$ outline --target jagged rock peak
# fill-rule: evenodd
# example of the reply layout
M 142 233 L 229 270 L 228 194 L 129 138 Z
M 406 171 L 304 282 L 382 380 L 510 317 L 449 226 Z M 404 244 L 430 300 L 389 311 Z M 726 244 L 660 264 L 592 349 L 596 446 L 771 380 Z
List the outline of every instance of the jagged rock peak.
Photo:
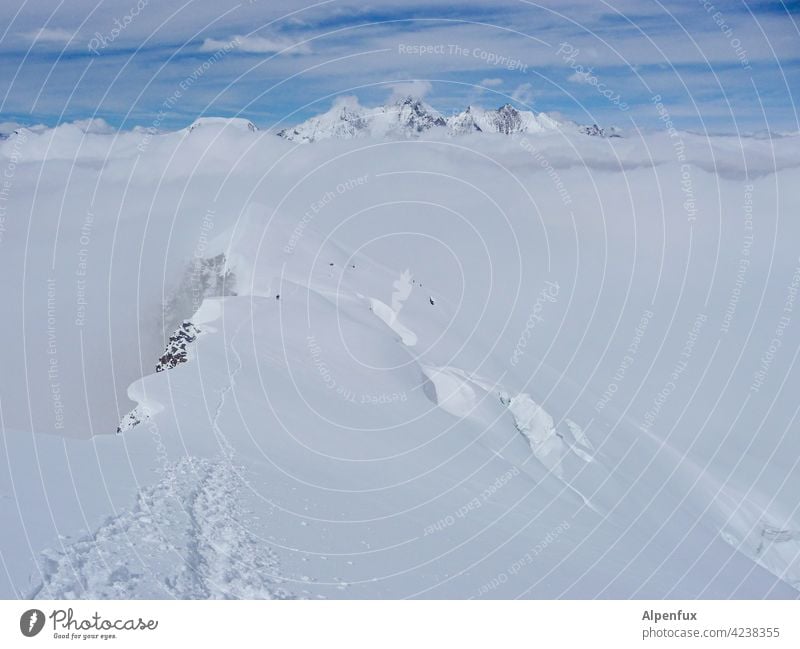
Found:
M 443 116 L 420 98 L 409 96 L 404 98 L 398 99 L 395 104 L 401 110 L 397 118 L 400 128 L 412 129 L 418 132 L 422 132 L 435 126 L 440 127 L 446 126 L 446 121 Z
M 420 98 L 407 96 L 399 98 L 392 103 L 375 108 L 368 108 L 361 106 L 355 97 L 346 97 L 337 99 L 328 111 L 320 115 L 313 117 L 294 127 L 281 130 L 278 135 L 291 141 L 308 142 L 329 139 L 351 139 L 361 137 L 413 137 L 433 128 L 446 127 L 446 121 L 444 117 Z
M 581 125 L 579 128 L 580 132 L 587 135 L 597 137 L 607 137 L 611 138 L 618 137 L 622 137 L 617 128 L 612 126 L 613 127 L 602 128 L 595 123 L 590 125 Z

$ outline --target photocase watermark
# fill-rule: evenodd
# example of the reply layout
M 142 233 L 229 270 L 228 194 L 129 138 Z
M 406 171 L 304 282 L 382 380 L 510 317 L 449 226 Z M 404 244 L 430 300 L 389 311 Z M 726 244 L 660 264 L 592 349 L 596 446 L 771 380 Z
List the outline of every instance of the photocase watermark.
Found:
M 321 213 L 324 208 L 335 200 L 339 196 L 343 195 L 351 190 L 364 185 L 369 181 L 369 173 L 358 177 L 348 179 L 337 184 L 333 190 L 329 190 L 311 204 L 293 230 L 287 243 L 284 247 L 284 252 L 291 254 L 295 249 L 299 240 L 300 240 L 309 224 Z
M 398 54 L 414 56 L 448 56 L 470 58 L 482 61 L 489 65 L 506 68 L 506 70 L 527 73 L 528 65 L 516 58 L 500 54 L 496 52 L 478 47 L 474 48 L 465 47 L 455 44 L 413 44 L 399 43 L 398 48 Z
M 751 183 L 745 186 L 743 206 L 744 220 L 743 228 L 744 232 L 734 287 L 731 292 L 720 328 L 721 333 L 727 334 L 729 330 L 738 305 L 745 282 L 747 273 L 751 263 L 751 249 L 754 243 L 753 226 L 753 193 L 754 187 Z
M 200 225 L 200 231 L 197 242 L 194 249 L 191 267 L 191 283 L 192 304 L 193 312 L 199 308 L 205 296 L 203 278 L 205 254 L 208 244 L 208 239 L 214 228 L 215 209 L 207 208 Z
M 454 512 L 443 517 L 425 528 L 422 536 L 429 536 L 448 528 L 455 524 L 457 520 L 466 517 L 470 512 L 478 510 L 515 477 L 520 474 L 519 468 L 516 465 L 499 476 L 487 487 L 469 501 L 460 507 Z
M 307 347 L 313 363 L 317 370 L 325 386 L 341 398 L 351 403 L 363 405 L 385 405 L 407 401 L 408 397 L 406 391 L 388 392 L 358 392 L 338 382 L 323 358 L 323 350 L 313 334 L 306 337 Z
M 655 397 L 652 405 L 644 415 L 640 429 L 648 433 L 657 420 L 664 406 L 676 389 L 679 381 L 687 368 L 700 333 L 708 318 L 704 313 L 698 313 L 679 354 L 679 359 L 674 366 L 665 384 Z
M 800 285 L 800 258 L 793 272 L 790 282 L 787 286 L 783 304 L 782 313 L 777 323 L 771 339 L 766 349 L 761 356 L 758 369 L 754 374 L 750 389 L 752 393 L 757 393 L 763 385 L 778 352 L 783 345 L 784 334 L 791 323 Z
M 687 221 L 691 223 L 695 221 L 698 211 L 694 192 L 690 166 L 686 161 L 686 148 L 682 136 L 676 127 L 668 110 L 663 102 L 661 94 L 656 94 L 651 98 L 660 119 L 664 124 L 670 138 L 673 142 L 673 146 L 677 160 L 681 163 L 680 168 L 680 186 L 684 196 L 683 207 L 686 213 Z
M 64 407 L 62 399 L 56 330 L 56 298 L 57 292 L 55 279 L 48 279 L 46 292 L 47 302 L 47 313 L 46 326 L 48 359 L 47 368 L 47 376 L 50 389 L 54 420 L 54 429 L 64 429 Z
M 408 400 L 407 393 L 404 391 L 388 393 L 387 392 L 379 393 L 361 393 L 355 402 L 366 405 L 383 405 L 396 402 L 404 402 Z
M 495 590 L 504 584 L 508 582 L 510 578 L 517 575 L 522 569 L 535 563 L 537 557 L 551 545 L 564 533 L 571 528 L 568 521 L 564 520 L 551 530 L 534 545 L 529 548 L 523 555 L 512 563 L 509 567 L 487 582 L 480 586 L 478 590 L 478 596 L 483 596 Z
M 741 40 L 734 36 L 734 32 L 721 11 L 717 10 L 714 4 L 708 0 L 698 0 L 699 3 L 711 17 L 727 40 L 729 44 L 743 68 L 748 71 L 752 71 L 747 51 L 742 45 Z
M 554 185 L 562 201 L 565 206 L 572 204 L 572 198 L 563 181 L 559 173 L 553 166 L 549 160 L 537 149 L 534 143 L 525 136 L 523 136 L 518 133 L 514 133 L 511 138 L 525 151 L 532 156 L 547 173 Z
M 74 322 L 76 326 L 81 327 L 85 326 L 87 303 L 87 282 L 89 247 L 91 240 L 91 235 L 95 217 L 90 210 L 85 216 L 80 230 L 79 239 L 79 249 L 77 253 L 77 263 L 75 273 L 75 298 L 76 310 Z
M 47 616 L 52 622 L 52 637 L 57 640 L 112 640 L 117 638 L 120 632 L 134 631 L 138 632 L 155 631 L 159 625 L 159 621 L 154 619 L 133 618 L 121 619 L 108 619 L 96 612 L 90 618 L 81 618 L 76 616 L 72 608 L 54 610 Z M 44 613 L 36 608 L 25 613 L 20 623 L 20 627 L 24 635 L 30 636 L 40 632 L 44 626 Z M 31 619 L 35 622 L 26 633 L 25 626 L 31 624 Z
M 0 244 L 2 243 L 7 227 L 6 223 L 7 215 L 7 204 L 10 197 L 13 184 L 13 180 L 20 160 L 22 147 L 27 141 L 30 131 L 24 128 L 17 130 L 11 146 L 11 150 L 0 183 Z
M 570 80 L 589 85 L 595 88 L 598 93 L 622 111 L 626 111 L 630 108 L 628 104 L 622 100 L 621 95 L 617 92 L 610 88 L 595 75 L 592 66 L 585 67 L 581 64 L 577 62 L 577 58 L 580 53 L 580 49 L 567 42 L 561 42 L 556 54 L 561 56 L 563 61 L 567 63 L 573 71 Z
M 691 173 L 691 168 L 689 164 L 683 163 L 680 168 L 681 177 L 680 178 L 680 186 L 684 196 L 683 208 L 686 214 L 687 222 L 692 222 L 696 221 L 697 213 L 697 208 Z
M 139 0 L 120 21 L 118 18 L 113 21 L 114 27 L 104 34 L 96 32 L 89 42 L 88 47 L 89 51 L 98 56 L 100 51 L 106 48 L 114 42 L 128 27 L 139 15 L 144 8 L 149 4 L 149 0 Z
M 525 353 L 529 341 L 532 337 L 538 324 L 544 321 L 542 313 L 547 303 L 555 303 L 558 298 L 560 288 L 558 282 L 546 280 L 545 285 L 538 294 L 531 311 L 510 358 L 510 363 L 516 366 L 521 358 Z
M 619 389 L 619 384 L 624 380 L 628 369 L 632 366 L 640 348 L 641 343 L 649 326 L 650 321 L 654 315 L 650 309 L 644 311 L 639 321 L 634 329 L 634 334 L 627 347 L 624 355 L 601 397 L 595 405 L 595 410 L 599 412 L 604 409 L 613 398 Z
M 20 618 L 20 630 L 23 635 L 27 637 L 34 637 L 43 629 L 45 622 L 45 616 L 42 610 L 36 609 L 29 609 L 22 614 Z
M 226 55 L 238 47 L 241 41 L 238 35 L 216 51 L 198 66 L 179 83 L 171 95 L 163 101 L 156 116 L 149 126 L 145 129 L 145 133 L 137 148 L 141 153 L 145 152 L 155 134 L 157 134 L 165 118 L 188 90 L 207 73 L 209 69 Z

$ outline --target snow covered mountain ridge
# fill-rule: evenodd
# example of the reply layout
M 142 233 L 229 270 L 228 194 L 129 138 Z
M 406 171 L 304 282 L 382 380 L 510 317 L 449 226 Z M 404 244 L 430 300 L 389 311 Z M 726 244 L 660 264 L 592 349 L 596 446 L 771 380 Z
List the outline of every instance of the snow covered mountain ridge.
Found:
M 309 142 L 330 139 L 348 139 L 364 137 L 393 137 L 408 138 L 426 134 L 445 133 L 452 136 L 474 133 L 497 133 L 505 135 L 556 132 L 560 130 L 575 131 L 588 135 L 604 137 L 619 137 L 618 129 L 604 129 L 595 124 L 582 126 L 568 121 L 558 120 L 544 112 L 538 113 L 517 109 L 508 103 L 496 109 L 486 109 L 475 106 L 469 106 L 459 113 L 446 117 L 420 98 L 407 96 L 389 104 L 373 108 L 363 107 L 355 97 L 339 97 L 327 112 L 309 119 L 295 126 L 278 131 L 278 135 L 290 141 Z
M 708 137 L 680 132 L 684 161 L 676 157 L 675 136 L 663 129 L 608 140 L 559 127 L 528 138 L 501 135 L 532 124 L 512 112 L 470 110 L 461 126 L 498 133 L 449 138 L 448 120 L 413 102 L 380 113 L 389 134 L 402 116 L 421 137 L 373 141 L 340 137 L 320 146 L 302 146 L 238 119 L 199 118 L 193 128 L 161 133 L 119 131 L 95 119 L 21 131 L 0 143 L 0 166 L 13 175 L 0 193 L 0 295 L 10 315 L 1 321 L 0 420 L 7 462 L 0 462 L 0 597 L 230 598 L 588 598 L 796 597 L 800 588 L 800 518 L 798 510 L 800 440 L 794 418 L 800 375 L 789 369 L 798 323 L 777 320 L 796 291 L 797 252 L 800 166 L 798 139 Z M 741 287 L 741 251 L 757 210 L 760 235 Z M 779 326 L 783 348 L 753 391 L 753 378 Z M 340 128 L 361 134 L 358 109 Z M 689 222 L 687 185 L 697 212 Z

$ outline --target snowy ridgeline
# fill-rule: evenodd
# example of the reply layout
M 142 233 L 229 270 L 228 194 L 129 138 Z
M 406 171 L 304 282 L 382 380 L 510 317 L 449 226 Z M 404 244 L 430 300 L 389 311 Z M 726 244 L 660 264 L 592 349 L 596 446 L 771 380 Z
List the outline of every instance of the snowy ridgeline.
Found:
M 670 135 L 608 139 L 557 129 L 526 138 L 480 138 L 457 150 L 447 141 L 332 141 L 305 148 L 228 120 L 210 120 L 178 134 L 102 133 L 83 124 L 24 134 L 24 146 L 10 138 L 0 145 L 3 165 L 17 150 L 9 214 L 31 214 L 30 246 L 26 221 L 6 218 L 1 242 L 4 302 L 22 318 L 4 320 L 0 404 L 7 462 L 0 463 L 0 595 L 45 597 L 796 597 L 800 578 L 800 523 L 796 511 L 800 441 L 787 430 L 797 381 L 777 357 L 764 368 L 763 359 L 778 326 L 785 350 L 798 348 L 791 318 L 797 225 L 779 216 L 797 211 L 798 138 L 735 141 L 681 134 L 681 160 Z M 747 242 L 755 204 L 759 217 L 758 243 Z M 738 282 L 744 246 L 751 261 Z
M 355 97 L 345 97 L 337 99 L 331 109 L 296 126 L 280 130 L 277 135 L 292 141 L 312 142 L 330 139 L 347 139 L 369 137 L 417 137 L 421 135 L 431 136 L 442 133 L 452 136 L 483 133 L 513 135 L 555 132 L 563 130 L 599 137 L 620 137 L 619 130 L 613 127 L 605 129 L 595 124 L 581 126 L 547 114 L 517 109 L 510 104 L 506 104 L 497 109 L 485 109 L 475 106 L 469 106 L 463 111 L 446 117 L 421 99 L 408 96 L 386 105 L 373 108 L 362 107 Z
M 422 136 L 484 134 L 518 135 L 562 132 L 604 138 L 623 137 L 620 129 L 614 126 L 602 127 L 595 124 L 580 125 L 559 116 L 518 109 L 507 103 L 494 110 L 471 105 L 462 111 L 445 116 L 421 98 L 408 96 L 377 107 L 363 107 L 355 97 L 344 96 L 336 99 L 330 109 L 299 124 L 278 130 L 276 134 L 285 139 L 297 142 L 313 142 L 331 139 L 380 138 L 412 138 Z M 202 117 L 196 120 L 185 129 L 185 133 L 226 129 L 257 134 L 259 128 L 250 121 L 243 118 Z M 102 119 L 75 122 L 74 127 L 93 134 L 109 134 L 114 132 Z M 143 140 L 141 149 L 145 149 L 157 132 L 153 129 L 136 128 Z M 20 129 L 0 134 L 2 140 L 19 135 Z M 33 132 L 42 132 L 44 127 L 33 127 Z

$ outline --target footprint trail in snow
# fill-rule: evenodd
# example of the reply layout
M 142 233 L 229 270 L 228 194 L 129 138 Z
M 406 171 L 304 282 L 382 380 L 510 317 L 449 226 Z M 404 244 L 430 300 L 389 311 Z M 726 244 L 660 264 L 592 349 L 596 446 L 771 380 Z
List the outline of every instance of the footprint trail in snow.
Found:
M 286 599 L 292 596 L 280 586 L 279 561 L 266 544 L 248 531 L 248 521 L 239 499 L 241 482 L 228 462 L 187 457 L 169 467 L 164 478 L 154 486 L 140 489 L 135 506 L 109 519 L 93 533 L 65 547 L 64 551 L 43 552 L 42 583 L 29 596 L 41 599 L 110 598 L 249 599 Z

